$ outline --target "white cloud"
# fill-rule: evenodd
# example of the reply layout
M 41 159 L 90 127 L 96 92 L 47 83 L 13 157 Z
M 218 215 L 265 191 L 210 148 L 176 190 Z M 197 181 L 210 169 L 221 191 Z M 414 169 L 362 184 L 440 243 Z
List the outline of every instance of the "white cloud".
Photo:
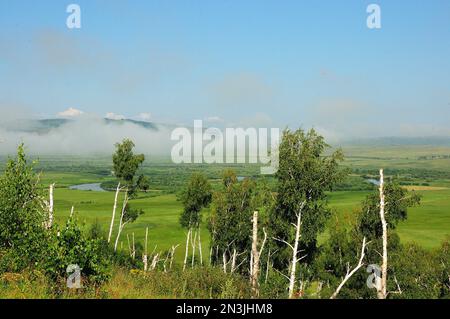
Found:
M 125 116 L 124 115 L 116 114 L 112 112 L 108 112 L 105 116 L 105 118 L 113 120 L 124 120 L 125 118 Z
M 57 113 L 58 116 L 63 117 L 74 117 L 82 115 L 84 112 L 80 110 L 70 107 L 64 111 Z
M 150 121 L 152 117 L 151 114 L 152 113 L 146 112 L 142 113 L 141 112 L 138 116 L 138 119 L 145 121 Z

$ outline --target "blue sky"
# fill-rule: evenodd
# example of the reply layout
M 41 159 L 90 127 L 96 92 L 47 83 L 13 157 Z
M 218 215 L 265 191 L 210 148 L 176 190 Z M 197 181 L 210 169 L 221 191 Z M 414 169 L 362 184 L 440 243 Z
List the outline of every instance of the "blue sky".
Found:
M 450 135 L 450 1 L 356 1 L 352 0 L 320 1 L 227 0 L 179 1 L 60 1 L 45 1 L 0 0 L 0 107 L 4 114 L 17 113 L 51 118 L 70 107 L 102 116 L 111 113 L 137 119 L 141 113 L 150 113 L 153 121 L 159 122 L 192 124 L 194 119 L 204 119 L 216 125 L 316 127 L 328 135 L 337 137 L 395 135 Z M 371 30 L 366 27 L 366 6 L 375 2 L 381 6 L 381 30 Z M 77 2 L 81 8 L 81 30 L 66 28 L 66 5 Z

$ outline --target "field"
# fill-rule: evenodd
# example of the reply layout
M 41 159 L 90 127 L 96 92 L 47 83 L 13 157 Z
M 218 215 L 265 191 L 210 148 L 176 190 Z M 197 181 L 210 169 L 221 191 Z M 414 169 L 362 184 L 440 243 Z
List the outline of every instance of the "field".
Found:
M 351 148 L 345 151 L 347 155 L 346 166 L 352 169 L 351 183 L 357 186 L 329 193 L 330 206 L 335 210 L 337 217 L 344 221 L 357 211 L 361 202 L 370 191 L 371 187 L 363 178 L 376 177 L 377 168 L 383 167 L 393 176 L 397 176 L 404 186 L 423 195 L 421 206 L 410 209 L 408 220 L 399 224 L 398 231 L 403 241 L 415 241 L 426 248 L 436 248 L 445 237 L 450 235 L 450 159 L 442 157 L 450 153 L 450 148 L 435 148 L 415 146 L 406 148 L 402 147 L 380 148 Z M 154 163 L 146 162 L 142 171 L 150 177 L 152 185 L 151 191 L 139 194 L 137 198 L 132 200 L 133 206 L 144 210 L 145 214 L 139 217 L 137 221 L 126 226 L 119 242 L 122 249 L 128 249 L 127 234 L 131 237 L 133 233 L 138 242 L 142 243 L 146 227 L 149 227 L 149 250 L 164 251 L 177 244 L 183 245 L 185 241 L 185 232 L 180 226 L 178 220 L 182 210 L 181 203 L 177 201 L 177 193 L 193 171 L 200 170 L 208 176 L 214 184 L 218 181 L 223 166 L 178 166 L 163 161 Z M 80 220 L 88 226 L 97 220 L 101 223 L 104 231 L 108 231 L 114 198 L 114 192 L 106 192 L 71 190 L 67 186 L 88 183 L 102 183 L 114 180 L 109 171 L 111 164 L 108 158 L 76 159 L 57 161 L 45 157 L 40 163 L 43 185 L 56 181 L 55 200 L 56 219 L 60 224 L 65 221 L 73 205 Z M 253 166 L 235 165 L 233 169 L 237 170 L 238 175 L 258 177 L 258 168 Z M 204 257 L 209 255 L 209 236 L 206 226 L 208 211 L 206 211 L 201 235 L 203 245 Z M 181 260 L 184 249 L 180 248 L 176 253 L 176 259 Z M 327 237 L 325 232 L 320 240 Z

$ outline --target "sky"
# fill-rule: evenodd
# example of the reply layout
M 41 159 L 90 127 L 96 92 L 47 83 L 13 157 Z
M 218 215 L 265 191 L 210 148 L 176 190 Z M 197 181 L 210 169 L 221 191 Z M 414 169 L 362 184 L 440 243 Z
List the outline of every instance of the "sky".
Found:
M 200 0 L 118 1 L 110 0 L 50 1 L 0 0 L 0 116 L 4 119 L 11 117 L 33 117 L 37 118 L 76 117 L 87 114 L 115 118 L 128 118 L 180 125 L 192 125 L 194 120 L 203 119 L 206 125 L 255 127 L 314 127 L 331 139 L 388 136 L 450 136 L 450 0 L 370 1 L 340 0 L 333 1 L 267 0 Z M 81 29 L 68 29 L 66 7 L 73 2 L 81 7 Z M 381 29 L 368 29 L 366 7 L 373 2 L 381 7 Z

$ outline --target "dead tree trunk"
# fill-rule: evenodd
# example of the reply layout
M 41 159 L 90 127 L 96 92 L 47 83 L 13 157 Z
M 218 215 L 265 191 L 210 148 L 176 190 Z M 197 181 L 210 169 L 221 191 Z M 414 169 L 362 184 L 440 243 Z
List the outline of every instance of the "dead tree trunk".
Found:
M 171 255 L 170 260 L 169 269 L 172 269 L 173 260 L 174 256 L 175 250 L 179 245 L 178 244 L 176 245 L 171 247 Z
M 132 258 L 134 261 L 136 254 L 135 243 L 135 239 L 134 232 L 132 234 Z
M 260 257 L 264 247 L 267 238 L 267 234 L 263 228 L 264 234 L 264 239 L 259 250 L 258 249 L 258 212 L 254 210 L 253 219 L 252 245 L 251 258 L 251 281 L 252 291 L 253 297 L 259 297 L 259 271 Z
M 191 267 L 192 268 L 194 267 L 195 259 L 196 243 L 197 235 L 197 231 L 194 232 L 194 236 L 192 239 L 192 231 L 191 234 L 191 240 L 192 250 Z
M 111 240 L 112 234 L 114 222 L 117 205 L 118 196 L 120 189 L 120 182 L 119 182 L 116 190 L 114 204 L 113 208 L 112 217 L 110 225 L 109 233 L 108 238 L 108 244 Z
M 387 223 L 385 217 L 385 205 L 384 184 L 384 180 L 383 169 L 380 169 L 380 183 L 379 187 L 380 199 L 380 216 L 382 227 L 382 239 L 383 251 L 382 255 L 381 278 L 381 282 L 380 287 L 377 287 L 377 295 L 379 299 L 385 299 L 387 295 L 387 257 L 388 259 L 387 252 Z
M 340 284 L 330 298 L 331 299 L 335 299 L 336 297 L 339 293 L 342 288 L 345 284 L 351 277 L 357 271 L 364 265 L 363 261 L 365 256 L 365 249 L 367 245 L 366 242 L 366 238 L 364 237 L 362 245 L 360 258 L 358 263 L 357 266 L 350 271 L 349 265 L 347 263 L 347 272 L 344 278 Z
M 49 193 L 48 212 L 48 219 L 46 223 L 45 224 L 45 228 L 49 229 L 52 227 L 53 221 L 54 202 L 53 196 L 54 186 L 56 184 L 52 183 L 54 184 L 50 184 L 49 189 Z
M 144 267 L 144 271 L 147 271 L 148 267 L 148 257 L 147 253 L 148 239 L 148 227 L 146 227 L 145 239 L 144 250 L 143 261 Z
M 198 244 L 199 252 L 200 264 L 203 265 L 202 247 L 201 242 L 200 231 L 201 233 L 200 226 L 198 229 Z
M 223 269 L 224 273 L 227 273 L 227 262 L 226 253 L 224 250 L 223 255 Z
M 299 260 L 298 256 L 297 258 L 300 233 L 301 223 L 302 207 L 297 215 L 297 218 L 296 231 L 294 244 L 293 249 L 293 255 L 291 267 L 291 271 L 289 285 L 289 298 L 292 298 L 294 289 L 296 272 L 296 265 Z
M 284 243 L 289 246 L 292 250 L 292 258 L 290 268 L 290 277 L 284 276 L 289 280 L 289 284 L 288 289 L 290 299 L 293 298 L 295 285 L 296 271 L 296 266 L 298 262 L 306 256 L 300 257 L 299 259 L 298 255 L 299 251 L 298 246 L 299 248 L 299 242 L 301 234 L 301 222 L 302 212 L 303 208 L 307 201 L 303 201 L 300 206 L 299 211 L 296 215 L 297 215 L 297 223 L 292 225 L 295 227 L 295 231 L 294 245 L 292 245 L 286 241 L 281 239 L 273 238 L 276 240 Z
M 189 240 L 191 232 L 191 228 L 189 228 L 186 238 L 186 240 L 185 255 L 183 267 L 183 271 L 185 270 L 187 263 L 188 254 L 189 250 Z
M 118 233 L 116 239 L 114 249 L 114 251 L 117 251 L 118 242 L 122 231 L 126 223 L 127 222 L 123 222 L 123 218 L 125 213 L 126 206 L 128 201 L 128 196 L 126 191 L 121 214 L 121 215 L 119 223 Z

